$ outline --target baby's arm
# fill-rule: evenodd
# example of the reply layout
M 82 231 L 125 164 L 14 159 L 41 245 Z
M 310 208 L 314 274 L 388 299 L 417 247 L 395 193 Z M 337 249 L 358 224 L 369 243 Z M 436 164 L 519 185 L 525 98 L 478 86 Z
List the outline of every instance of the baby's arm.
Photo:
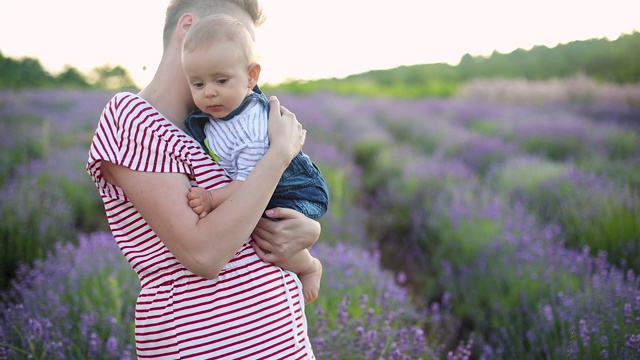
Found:
M 239 188 L 242 181 L 236 180 L 221 188 L 211 190 L 207 191 L 206 189 L 198 187 L 191 187 L 187 195 L 189 207 L 201 218 L 203 218 L 210 212 L 221 204 Z

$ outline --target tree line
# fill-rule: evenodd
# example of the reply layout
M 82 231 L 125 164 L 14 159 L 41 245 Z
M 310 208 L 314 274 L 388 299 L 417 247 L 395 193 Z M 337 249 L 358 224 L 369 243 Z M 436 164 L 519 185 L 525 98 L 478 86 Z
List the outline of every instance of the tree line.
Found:
M 466 53 L 457 65 L 440 63 L 404 66 L 388 70 L 375 70 L 338 79 L 334 78 L 309 81 L 291 81 L 276 85 L 264 85 L 266 91 L 280 90 L 296 93 L 305 93 L 322 90 L 369 95 L 422 97 L 427 96 L 448 96 L 454 94 L 459 86 L 469 80 L 479 78 L 524 78 L 530 80 L 540 80 L 569 77 L 581 72 L 598 81 L 628 84 L 640 82 L 640 32 L 625 34 L 612 41 L 606 38 L 583 40 L 558 45 L 552 48 L 545 46 L 536 46 L 528 50 L 518 49 L 506 55 L 495 51 L 489 56 L 474 56 Z M 117 88 L 137 87 L 127 70 L 120 66 L 104 66 L 96 68 L 85 76 L 72 66 L 68 66 L 59 74 L 53 75 L 44 70 L 38 59 L 30 58 L 14 59 L 3 56 L 0 51 L 0 88 L 63 87 L 80 87 Z
M 45 70 L 38 59 L 30 57 L 25 57 L 18 59 L 7 57 L 0 52 L 0 88 L 55 88 L 59 87 L 68 88 L 108 88 L 112 89 L 135 88 L 136 86 L 133 79 L 126 69 L 119 65 L 114 66 L 106 65 L 94 68 L 89 74 L 85 75 L 72 66 L 68 65 L 57 75 L 52 74 Z
M 465 54 L 457 65 L 442 63 L 403 66 L 388 70 L 376 70 L 354 75 L 341 79 L 326 79 L 311 81 L 293 81 L 279 86 L 278 88 L 301 93 L 322 90 L 370 95 L 420 97 L 425 96 L 448 96 L 454 94 L 460 85 L 472 79 L 483 78 L 521 78 L 529 80 L 542 80 L 571 77 L 581 73 L 599 82 L 608 82 L 622 84 L 634 84 L 640 82 L 640 32 L 625 34 L 612 41 L 606 38 L 583 40 L 558 45 L 552 48 L 545 46 L 535 46 L 529 50 L 519 49 L 506 54 L 495 51 L 490 56 L 475 56 Z

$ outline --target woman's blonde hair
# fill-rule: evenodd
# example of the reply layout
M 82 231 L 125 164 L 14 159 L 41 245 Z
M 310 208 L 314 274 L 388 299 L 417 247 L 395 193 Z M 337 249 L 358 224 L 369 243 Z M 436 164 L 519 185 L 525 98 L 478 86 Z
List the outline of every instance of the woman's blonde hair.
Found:
M 258 0 L 171 0 L 167 8 L 166 13 L 163 35 L 164 46 L 167 46 L 172 33 L 175 29 L 180 18 L 186 13 L 192 13 L 202 18 L 213 14 L 228 13 L 232 7 L 237 6 L 245 10 L 251 17 L 256 27 L 263 23 L 266 20 Z

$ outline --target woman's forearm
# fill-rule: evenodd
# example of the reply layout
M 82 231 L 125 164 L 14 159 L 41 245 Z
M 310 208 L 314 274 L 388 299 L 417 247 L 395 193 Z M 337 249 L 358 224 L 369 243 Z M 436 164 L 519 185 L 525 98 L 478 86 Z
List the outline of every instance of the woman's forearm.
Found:
M 276 152 L 268 151 L 238 191 L 203 219 L 199 219 L 189 206 L 186 200 L 190 185 L 186 175 L 177 173 L 148 173 L 136 171 L 109 163 L 103 164 L 103 172 L 107 181 L 119 186 L 124 190 L 130 200 L 153 230 L 182 264 L 191 271 L 206 278 L 214 278 L 249 237 L 261 216 L 282 174 L 288 163 Z
M 218 207 L 228 199 L 232 194 L 238 190 L 244 181 L 234 180 L 225 186 L 215 189 L 209 191 L 210 203 L 209 212 Z

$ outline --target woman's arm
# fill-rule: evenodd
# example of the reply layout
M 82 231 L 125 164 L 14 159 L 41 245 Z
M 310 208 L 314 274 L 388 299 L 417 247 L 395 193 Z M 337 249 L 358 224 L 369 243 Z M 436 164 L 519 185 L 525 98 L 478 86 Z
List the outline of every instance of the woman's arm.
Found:
M 185 200 L 190 187 L 186 175 L 177 173 L 150 173 L 134 171 L 108 162 L 103 163 L 102 170 L 106 180 L 122 188 L 135 207 L 173 254 L 187 269 L 206 278 L 214 278 L 246 240 L 257 224 L 283 172 L 291 160 L 301 149 L 306 133 L 293 114 L 280 106 L 277 100 L 272 99 L 269 126 L 270 148 L 241 187 L 222 204 L 203 219 L 199 219 L 189 206 Z
M 187 196 L 188 203 L 192 210 L 201 218 L 203 218 L 214 209 L 219 206 L 237 190 L 238 190 L 243 181 L 239 180 L 234 180 L 226 185 L 216 189 L 208 190 L 198 187 L 191 187 Z

